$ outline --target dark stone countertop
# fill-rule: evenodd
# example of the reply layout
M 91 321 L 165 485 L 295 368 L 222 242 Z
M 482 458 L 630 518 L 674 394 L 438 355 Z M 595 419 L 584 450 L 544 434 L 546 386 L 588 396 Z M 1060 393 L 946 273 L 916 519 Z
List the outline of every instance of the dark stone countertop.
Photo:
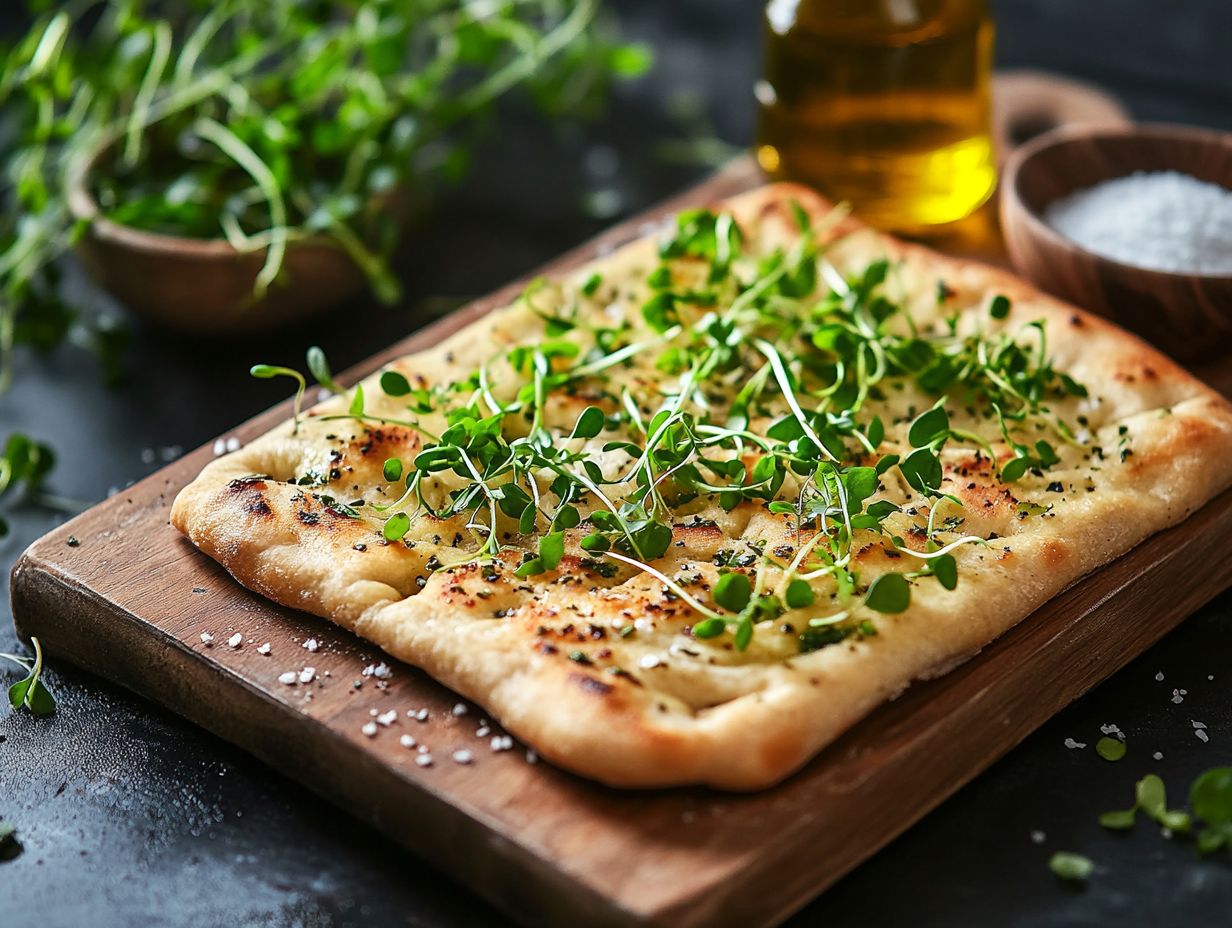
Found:
M 471 182 L 441 196 L 432 226 L 414 234 L 398 265 L 408 283 L 405 305 L 393 310 L 362 304 L 341 308 L 311 328 L 243 340 L 189 341 L 135 326 L 128 381 L 117 391 L 101 390 L 93 362 L 68 349 L 44 359 L 21 356 L 13 391 L 0 402 L 0 432 L 24 429 L 59 448 L 58 492 L 91 501 L 154 470 L 160 458 L 203 442 L 282 397 L 280 385 L 251 382 L 245 372 L 253 360 L 298 363 L 310 342 L 326 344 L 337 369 L 357 361 L 422 323 L 429 314 L 495 287 L 596 231 L 616 216 L 584 217 L 578 208 L 592 190 L 605 190 L 599 204 L 633 213 L 705 173 L 705 166 L 663 163 L 660 143 L 680 133 L 665 104 L 691 99 L 723 140 L 744 145 L 752 133 L 751 84 L 758 70 L 758 0 L 612 0 L 630 33 L 659 47 L 655 76 L 622 90 L 605 123 L 582 130 L 545 129 L 515 114 L 517 130 L 484 146 Z M 0 867 L 0 924 L 123 926 L 498 926 L 508 921 L 467 892 L 465 872 L 444 876 L 322 800 L 178 718 L 73 668 L 54 665 L 49 675 L 61 708 L 50 720 L 9 713 L 0 719 L 0 817 L 17 823 L 25 853 Z M 792 920 L 791 925 L 1185 925 L 1222 923 L 1232 909 L 1232 859 L 1197 860 L 1191 847 L 1141 823 L 1130 835 L 1109 834 L 1095 823 L 1097 813 L 1129 804 L 1134 780 L 1156 770 L 1179 799 L 1199 770 L 1232 760 L 1232 595 L 1224 594 L 1135 662 L 1046 725 L 992 768 Z M 999 64 L 1053 69 L 1094 80 L 1121 96 L 1139 118 L 1232 127 L 1232 69 L 1226 51 L 1232 16 L 1227 0 L 993 0 L 999 19 Z M 1056 848 L 1087 853 L 1098 867 L 1085 891 L 1062 886 L 1045 865 Z M 28 508 L 15 515 L 13 536 L 0 544 L 2 574 L 25 546 L 58 519 Z M 1093 746 L 1106 722 L 1126 731 L 1130 754 L 1117 765 L 1096 758 Z M 0 651 L 17 647 L 10 624 L 0 620 Z M 1193 720 L 1206 723 L 1210 743 L 1195 738 Z M 1089 745 L 1067 750 L 1067 736 Z

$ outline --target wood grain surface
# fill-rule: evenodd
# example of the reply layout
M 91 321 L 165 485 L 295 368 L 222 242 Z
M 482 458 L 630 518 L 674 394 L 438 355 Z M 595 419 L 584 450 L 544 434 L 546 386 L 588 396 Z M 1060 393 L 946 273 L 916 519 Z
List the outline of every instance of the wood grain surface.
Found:
M 456 716 L 457 698 L 412 668 L 394 663 L 388 680 L 362 674 L 382 658 L 373 647 L 324 621 L 279 607 L 243 589 L 167 524 L 170 501 L 213 455 L 207 445 L 54 531 L 30 547 L 13 572 L 13 614 L 23 636 L 38 635 L 49 654 L 93 670 L 160 703 L 245 749 L 390 835 L 525 923 L 551 925 L 758 926 L 775 924 L 915 822 L 1072 700 L 1125 664 L 1232 582 L 1232 544 L 1224 527 L 1232 509 L 1232 492 L 1216 499 L 1179 527 L 1155 536 L 1112 565 L 1084 579 L 953 673 L 914 687 L 870 716 L 780 787 L 747 796 L 692 789 L 621 793 L 528 760 L 524 746 L 495 754 L 475 733 L 482 717 L 476 706 Z M 562 271 L 639 234 L 672 210 L 734 194 L 758 181 L 750 164 L 742 160 L 692 191 L 568 254 L 544 271 Z M 521 281 L 408 338 L 344 376 L 351 382 L 392 357 L 432 344 L 518 293 Z M 240 441 L 251 440 L 290 414 L 286 403 L 236 429 Z M 419 766 L 403 734 L 431 747 L 433 766 Z M 312 683 L 282 684 L 279 675 L 311 666 Z M 373 713 L 397 712 L 396 722 L 365 735 Z M 474 752 L 472 764 L 451 759 L 460 749 Z M 226 640 L 238 632 L 244 643 L 233 649 Z M 321 643 L 314 653 L 302 647 L 310 637 Z

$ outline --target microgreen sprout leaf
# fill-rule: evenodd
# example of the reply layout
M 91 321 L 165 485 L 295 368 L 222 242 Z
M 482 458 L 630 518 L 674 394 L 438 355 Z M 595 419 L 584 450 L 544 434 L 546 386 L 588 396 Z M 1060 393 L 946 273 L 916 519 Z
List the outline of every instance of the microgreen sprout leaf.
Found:
M 816 595 L 808 582 L 801 579 L 794 579 L 787 586 L 784 597 L 784 601 L 787 607 L 794 609 L 807 607 L 813 604 Z
M 406 534 L 410 526 L 410 516 L 404 512 L 396 512 L 387 519 L 382 529 L 382 534 L 386 541 L 393 542 L 400 541 Z
M 923 448 L 945 438 L 949 433 L 949 418 L 943 406 L 937 405 L 923 413 L 915 419 L 910 428 L 908 435 L 908 440 L 914 448 Z
M 748 577 L 742 573 L 733 572 L 724 574 L 720 576 L 714 587 L 712 595 L 715 602 L 723 608 L 733 612 L 741 612 L 749 603 L 752 591 L 752 586 Z
M 900 613 L 909 607 L 911 594 L 909 582 L 901 573 L 891 572 L 877 577 L 870 586 L 864 600 L 867 607 L 876 611 L 889 614 Z
M 401 479 L 403 471 L 403 464 L 401 460 L 397 458 L 389 458 L 384 462 L 383 469 L 383 477 L 388 482 L 394 482 Z
M 281 376 L 289 377 L 295 381 L 297 385 L 293 407 L 293 424 L 292 435 L 298 434 L 303 396 L 306 389 L 306 380 L 300 372 L 287 367 L 265 364 L 255 364 L 250 369 L 250 376 L 259 379 L 270 379 Z
M 1072 881 L 1087 881 L 1094 871 L 1094 862 L 1083 855 L 1069 852 L 1055 852 L 1049 860 L 1049 869 L 1061 879 Z
M 706 618 L 694 624 L 692 628 L 692 636 L 699 639 L 707 639 L 716 637 L 721 634 L 726 630 L 726 622 L 718 618 Z
M 1096 751 L 1100 757 L 1105 760 L 1113 762 L 1121 760 L 1125 756 L 1127 748 L 1125 742 L 1115 738 L 1105 736 L 1100 738 L 1096 744 Z
M 406 396 L 412 392 L 412 388 L 408 380 L 404 375 L 397 371 L 387 370 L 380 375 L 379 382 L 381 389 L 386 395 L 396 397 Z
M 8 694 L 10 705 L 15 709 L 25 709 L 37 716 L 45 716 L 54 712 L 56 707 L 54 698 L 41 679 L 43 668 L 43 654 L 40 642 L 37 638 L 30 638 L 36 656 L 31 660 L 12 654 L 0 654 L 0 657 L 18 665 L 28 673 L 25 677 L 9 687 Z
M 344 393 L 344 388 L 334 380 L 327 358 L 322 348 L 314 345 L 307 350 L 306 357 L 307 368 L 319 385 L 334 393 Z

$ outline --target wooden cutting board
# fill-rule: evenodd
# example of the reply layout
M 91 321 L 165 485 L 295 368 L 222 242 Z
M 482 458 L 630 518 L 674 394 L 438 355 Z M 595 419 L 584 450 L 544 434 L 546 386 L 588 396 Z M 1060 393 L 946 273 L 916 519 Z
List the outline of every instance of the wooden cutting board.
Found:
M 32 544 L 13 571 L 13 615 L 22 636 L 37 635 L 53 659 L 70 661 L 143 694 L 249 751 L 390 835 L 526 923 L 551 925 L 762 926 L 779 922 L 939 804 L 1057 711 L 1136 656 L 1232 582 L 1232 492 L 1080 582 L 956 671 L 918 686 L 869 717 L 783 785 L 751 796 L 696 790 L 616 792 L 529 760 L 523 745 L 495 754 L 477 734 L 481 712 L 454 713 L 457 698 L 414 669 L 392 661 L 388 679 L 363 673 L 382 659 L 373 647 L 322 620 L 280 607 L 244 590 L 168 525 L 169 502 L 214 454 L 208 444 Z M 669 212 L 743 191 L 759 181 L 749 162 L 740 161 L 688 194 L 619 227 L 547 266 L 545 273 L 561 272 L 636 236 Z M 521 281 L 421 331 L 342 377 L 350 383 L 393 357 L 431 345 L 517 294 Z M 233 435 L 246 442 L 290 416 L 287 403 L 240 426 Z M 403 734 L 431 747 L 433 766 L 419 766 Z M 282 684 L 280 674 L 315 667 L 312 683 Z M 397 721 L 368 736 L 363 726 L 392 709 Z M 461 749 L 474 753 L 469 765 L 451 759 Z M 244 638 L 238 649 L 226 643 L 235 632 Z M 315 653 L 301 646 L 312 637 L 320 643 Z

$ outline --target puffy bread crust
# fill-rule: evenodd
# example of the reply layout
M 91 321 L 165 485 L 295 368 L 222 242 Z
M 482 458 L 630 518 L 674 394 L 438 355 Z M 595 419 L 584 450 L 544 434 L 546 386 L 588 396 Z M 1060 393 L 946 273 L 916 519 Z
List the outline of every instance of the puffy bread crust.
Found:
M 1019 518 L 1012 494 L 960 454 L 946 452 L 946 478 L 980 528 L 1004 536 L 990 546 L 958 549 L 961 583 L 950 593 L 935 583 L 916 584 L 908 612 L 877 618 L 878 635 L 800 655 L 753 649 L 744 660 L 680 633 L 688 616 L 646 575 L 598 576 L 571 539 L 560 567 L 548 580 L 518 581 L 511 573 L 517 550 L 496 567 L 467 566 L 431 572 L 428 561 L 464 551 L 460 523 L 415 523 L 412 546 L 383 543 L 371 524 L 336 514 L 310 493 L 282 481 L 309 468 L 330 469 L 329 493 L 372 495 L 385 456 L 414 454 L 419 438 L 406 428 L 362 429 L 320 416 L 344 412 L 346 400 L 338 397 L 316 407 L 297 436 L 285 425 L 233 454 L 215 460 L 175 499 L 172 523 L 246 586 L 278 602 L 331 619 L 480 704 L 506 728 L 559 766 L 614 786 L 645 787 L 700 783 L 735 790 L 760 789 L 783 779 L 868 712 L 916 680 L 935 676 L 965 660 L 1083 575 L 1186 516 L 1232 483 L 1232 406 L 1162 355 L 1111 324 L 1039 293 L 1011 274 L 859 230 L 834 244 L 833 260 L 860 262 L 884 253 L 903 260 L 907 279 L 943 280 L 951 290 L 978 298 L 1003 292 L 1015 302 L 1010 321 L 1046 320 L 1055 365 L 1089 386 L 1094 398 L 1080 406 L 1092 419 L 1093 440 L 1115 448 L 1123 425 L 1132 437 L 1128 456 L 1110 453 L 1093 481 L 1075 456 L 1047 475 L 1065 488 L 1051 495 L 1049 517 Z M 713 581 L 713 555 L 724 544 L 741 537 L 783 541 L 793 536 L 779 519 L 748 503 L 731 513 L 707 512 L 713 523 L 677 525 L 669 553 L 655 565 L 665 572 L 688 571 Z M 394 365 L 410 377 L 471 369 L 534 322 L 523 308 L 492 313 L 435 348 Z M 796 200 L 820 223 L 832 206 L 804 188 L 774 184 L 725 203 L 753 235 L 788 238 L 789 201 Z M 616 676 L 568 658 L 572 647 L 615 649 L 628 672 Z M 606 273 L 653 259 L 652 244 L 642 240 L 593 265 Z M 892 567 L 883 549 L 869 544 L 859 557 L 863 577 Z M 936 312 L 931 291 L 906 294 L 919 318 Z M 616 637 L 614 627 L 638 620 L 646 627 L 627 640 Z M 375 375 L 364 383 L 370 400 L 381 395 Z M 847 219 L 834 234 L 861 228 Z

